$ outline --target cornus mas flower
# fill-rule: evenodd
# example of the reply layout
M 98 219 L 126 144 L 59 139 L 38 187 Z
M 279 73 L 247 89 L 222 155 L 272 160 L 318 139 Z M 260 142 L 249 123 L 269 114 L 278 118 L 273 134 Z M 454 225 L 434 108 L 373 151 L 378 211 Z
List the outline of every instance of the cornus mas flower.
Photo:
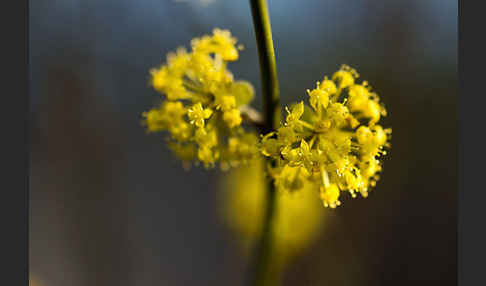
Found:
M 307 90 L 308 106 L 302 101 L 286 109 L 285 122 L 276 130 L 258 138 L 256 133 L 243 129 L 243 110 L 249 116 L 248 105 L 254 96 L 253 86 L 245 81 L 235 81 L 227 66 L 230 61 L 237 61 L 239 48 L 229 31 L 215 29 L 212 34 L 193 39 L 190 53 L 181 47 L 174 53 L 169 53 L 166 64 L 151 70 L 151 85 L 166 97 L 159 105 L 142 114 L 148 132 L 169 132 L 168 145 L 180 159 L 186 162 L 202 163 L 207 168 L 218 165 L 223 169 L 253 162 L 260 156 L 269 157 L 277 163 L 267 169 L 278 190 L 297 191 L 305 187 L 317 190 L 325 206 L 334 208 L 340 205 L 340 192 L 349 192 L 353 198 L 358 193 L 365 197 L 379 178 L 378 174 L 382 169 L 381 156 L 386 155 L 385 148 L 390 147 L 391 129 L 385 129 L 377 123 L 387 112 L 366 81 L 357 84 L 358 72 L 344 64 L 330 79 L 326 77 L 311 90 Z
M 312 90 L 307 90 L 310 106 L 305 106 L 303 102 L 286 109 L 287 113 L 284 124 L 277 130 L 262 137 L 261 151 L 263 155 L 274 158 L 277 162 L 276 167 L 271 168 L 270 173 L 274 177 L 276 186 L 291 191 L 299 190 L 306 184 L 312 184 L 318 189 L 324 206 L 334 208 L 342 203 L 339 200 L 341 192 L 349 192 L 353 198 L 359 192 L 364 198 L 379 178 L 377 174 L 382 169 L 379 158 L 386 153 L 384 148 L 391 145 L 387 142 L 391 135 L 391 129 L 385 129 L 377 124 L 382 116 L 386 116 L 386 109 L 380 104 L 378 95 L 373 92 L 366 81 L 359 83 L 355 82 L 359 75 L 355 70 L 343 65 L 330 79 L 326 78 Z
M 247 81 L 235 81 L 232 74 L 227 68 L 227 63 L 238 59 L 240 47 L 235 46 L 237 41 L 227 30 L 215 29 L 212 35 L 207 35 L 191 40 L 192 51 L 188 52 L 184 48 L 180 48 L 174 53 L 168 53 L 166 65 L 150 70 L 151 78 L 150 82 L 155 90 L 165 95 L 166 99 L 158 106 L 143 113 L 144 122 L 149 132 L 169 131 L 169 146 L 182 160 L 201 162 L 207 167 L 213 167 L 218 160 L 222 169 L 248 162 L 258 154 L 258 138 L 256 134 L 245 131 L 241 126 L 242 120 L 240 109 L 251 101 L 254 95 L 253 87 Z

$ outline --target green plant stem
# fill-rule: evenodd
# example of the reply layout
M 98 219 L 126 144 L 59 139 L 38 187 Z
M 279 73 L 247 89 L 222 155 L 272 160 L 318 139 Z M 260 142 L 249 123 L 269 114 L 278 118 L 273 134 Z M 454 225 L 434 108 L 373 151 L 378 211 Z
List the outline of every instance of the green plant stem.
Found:
M 269 133 L 279 126 L 280 118 L 280 108 L 279 89 L 275 57 L 269 15 L 266 0 L 250 0 L 257 45 L 258 49 L 263 96 L 264 114 L 264 127 L 262 131 L 265 133 Z
M 251 265 L 250 280 L 250 285 L 261 286 L 265 285 L 266 286 L 275 285 L 279 279 L 278 274 L 272 260 L 274 252 L 273 235 L 273 227 L 274 217 L 276 210 L 276 191 L 273 182 L 269 181 L 267 184 L 265 206 L 265 214 L 263 218 L 262 231 L 259 240 L 256 245 L 253 259 L 253 265 Z
M 250 0 L 250 2 L 258 50 L 261 76 L 262 89 L 263 93 L 264 121 L 261 127 L 262 133 L 266 134 L 274 130 L 278 127 L 280 120 L 280 111 L 279 90 L 275 57 L 269 15 L 266 0 Z M 253 267 L 251 272 L 250 285 L 272 285 L 277 283 L 278 279 L 275 269 L 272 265 L 272 255 L 274 251 L 273 244 L 273 223 L 277 205 L 276 190 L 272 180 L 268 180 L 266 186 L 265 213 L 263 219 L 261 235 L 255 250 Z M 266 160 L 265 164 L 269 163 L 273 165 L 275 162 Z

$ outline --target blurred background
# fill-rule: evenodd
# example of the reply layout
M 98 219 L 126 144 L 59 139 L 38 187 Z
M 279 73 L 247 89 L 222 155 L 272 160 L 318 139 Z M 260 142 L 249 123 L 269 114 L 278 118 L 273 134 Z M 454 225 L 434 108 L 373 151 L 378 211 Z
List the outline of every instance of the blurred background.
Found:
M 54 286 L 69 285 L 242 285 L 247 266 L 239 248 L 238 237 L 221 219 L 219 194 L 223 173 L 194 168 L 186 172 L 164 144 L 164 135 L 147 135 L 140 124 L 141 114 L 160 98 L 148 85 L 148 69 L 162 64 L 168 52 L 217 27 L 229 29 L 245 47 L 239 61 L 229 65 L 235 76 L 253 83 L 258 91 L 254 107 L 261 108 L 258 58 L 248 1 L 226 0 L 203 1 L 141 0 L 38 0 L 30 2 L 31 120 L 31 168 L 30 269 L 34 285 Z M 382 99 L 389 113 L 383 124 L 393 128 L 392 149 L 385 160 L 384 173 L 368 199 L 345 199 L 337 210 L 324 209 L 326 224 L 312 244 L 289 262 L 282 280 L 284 285 L 438 285 L 456 285 L 457 95 L 457 1 L 447 0 L 346 1 L 330 0 L 282 1 L 269 0 L 269 4 L 283 104 L 306 96 L 305 90 L 326 75 L 330 75 L 344 63 L 356 68 L 364 80 L 368 80 Z

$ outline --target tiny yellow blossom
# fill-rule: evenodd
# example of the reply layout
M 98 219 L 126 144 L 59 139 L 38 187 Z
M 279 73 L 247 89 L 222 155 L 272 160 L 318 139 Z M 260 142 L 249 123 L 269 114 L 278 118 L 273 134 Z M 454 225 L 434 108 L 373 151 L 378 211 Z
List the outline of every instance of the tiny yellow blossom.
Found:
M 357 129 L 356 133 L 356 137 L 359 143 L 364 145 L 370 143 L 373 138 L 373 135 L 369 127 L 365 126 L 361 126 Z
M 252 133 L 246 133 L 241 136 L 237 137 L 231 137 L 228 141 L 228 148 L 224 150 L 221 157 L 221 161 L 228 167 L 235 167 L 241 164 L 249 164 L 255 157 L 254 155 L 259 152 L 258 143 L 258 139 L 256 135 Z
M 155 132 L 167 129 L 172 125 L 180 125 L 183 121 L 183 117 L 187 111 L 184 107 L 181 102 L 163 102 L 159 108 L 155 108 L 143 113 L 147 127 L 149 132 Z
M 154 132 L 164 130 L 164 128 L 166 128 L 165 122 L 163 120 L 163 114 L 158 110 L 152 109 L 142 114 L 145 119 L 146 124 L 149 132 Z
M 369 123 L 373 124 L 379 121 L 381 114 L 381 108 L 377 102 L 375 101 L 368 101 L 368 104 L 365 110 L 364 111 L 364 116 L 368 117 L 372 121 Z
M 193 107 L 188 110 L 188 116 L 191 124 L 193 124 L 199 127 L 204 127 L 204 120 L 209 118 L 212 114 L 212 110 L 210 109 L 203 109 L 201 103 L 196 103 Z
M 354 81 L 358 76 L 357 72 L 353 69 L 348 66 L 344 65 L 343 65 L 340 70 L 334 73 L 331 79 L 338 82 L 338 87 L 341 89 L 348 87 L 354 84 Z
M 281 154 L 284 158 L 288 160 L 290 166 L 302 166 L 306 165 L 309 161 L 311 155 L 309 146 L 305 140 L 301 140 L 300 146 L 296 148 L 292 148 L 289 146 L 284 147 L 281 152 Z
M 191 44 L 195 52 L 211 53 L 219 54 L 223 60 L 230 61 L 234 61 L 238 59 L 238 51 L 235 46 L 236 42 L 236 38 L 232 37 L 230 32 L 226 30 L 214 29 L 212 37 L 208 36 L 204 36 L 198 39 L 194 39 Z
M 198 159 L 202 162 L 207 166 L 209 166 L 213 165 L 218 158 L 218 154 L 217 152 L 213 152 L 210 148 L 206 147 L 203 147 L 198 149 Z
M 321 186 L 320 189 L 320 196 L 322 200 L 325 207 L 329 207 L 334 208 L 340 205 L 340 201 L 338 200 L 340 193 L 340 192 L 336 184 L 332 184 L 327 187 Z
M 224 95 L 222 96 L 221 96 L 219 101 L 218 103 L 218 107 L 221 108 L 222 111 L 228 111 L 235 108 L 236 106 L 236 100 L 234 96 L 230 95 Z
M 188 140 L 189 140 L 192 135 L 193 131 L 193 129 L 191 125 L 185 122 L 175 122 L 170 126 L 169 126 L 168 130 L 173 138 L 177 141 L 180 142 L 184 142 Z
M 175 100 L 185 98 L 187 97 L 187 91 L 183 86 L 183 82 L 181 78 L 174 74 L 170 72 L 167 67 L 162 67 L 159 69 L 152 69 L 150 72 L 152 76 L 151 82 L 153 86 L 157 91 L 162 92 L 166 94 L 169 100 Z
M 232 109 L 228 111 L 225 111 L 223 114 L 223 119 L 227 124 L 230 128 L 233 128 L 240 125 L 242 121 L 242 119 L 240 111 L 237 109 Z
M 351 111 L 360 111 L 366 109 L 369 101 L 369 93 L 365 86 L 361 85 L 354 85 L 349 88 L 348 106 Z
M 197 142 L 200 147 L 204 147 L 211 148 L 217 145 L 218 143 L 218 139 L 217 134 L 215 130 L 207 131 L 206 129 L 200 128 L 195 132 L 195 135 L 194 137 L 196 142 Z
M 284 126 L 280 128 L 277 130 L 278 137 L 282 142 L 288 143 L 295 142 L 297 139 L 297 134 L 292 127 L 288 126 Z
M 276 157 L 280 155 L 280 148 L 282 144 L 277 140 L 274 138 L 270 138 L 275 135 L 275 131 L 270 133 L 262 137 L 261 144 L 261 153 L 265 156 L 272 157 Z
M 298 123 L 300 119 L 304 112 L 304 105 L 302 101 L 300 103 L 296 104 L 289 110 L 288 108 L 286 109 L 288 114 L 286 118 L 286 124 L 289 125 L 293 125 Z
M 327 107 L 329 103 L 329 93 L 321 89 L 317 88 L 311 91 L 307 90 L 308 93 L 310 98 L 309 102 L 314 109 L 317 110 L 321 108 L 327 108 Z
M 331 80 L 329 80 L 326 76 L 323 81 L 318 86 L 318 88 L 326 92 L 330 95 L 332 95 L 336 93 L 337 92 L 337 88 L 335 83 Z

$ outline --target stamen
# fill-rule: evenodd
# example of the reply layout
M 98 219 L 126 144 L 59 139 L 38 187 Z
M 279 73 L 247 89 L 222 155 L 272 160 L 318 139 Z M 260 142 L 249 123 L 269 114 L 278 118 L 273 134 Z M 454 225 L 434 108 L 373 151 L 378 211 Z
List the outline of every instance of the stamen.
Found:
M 324 166 L 321 165 L 320 169 L 322 178 L 322 181 L 325 188 L 328 188 L 330 184 L 330 183 L 327 171 L 325 170 Z
M 303 126 L 311 130 L 312 130 L 316 129 L 310 124 L 306 122 L 299 119 L 297 122 Z

